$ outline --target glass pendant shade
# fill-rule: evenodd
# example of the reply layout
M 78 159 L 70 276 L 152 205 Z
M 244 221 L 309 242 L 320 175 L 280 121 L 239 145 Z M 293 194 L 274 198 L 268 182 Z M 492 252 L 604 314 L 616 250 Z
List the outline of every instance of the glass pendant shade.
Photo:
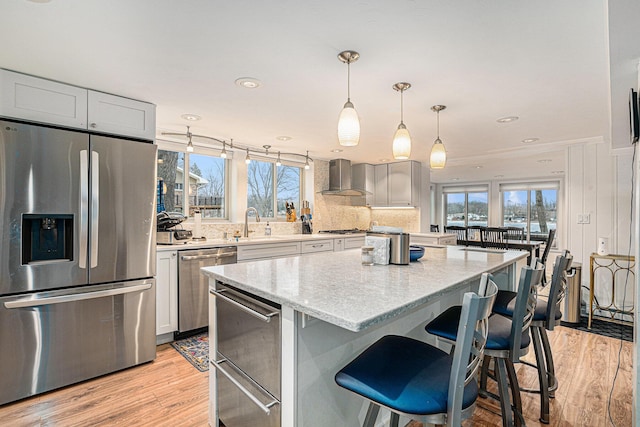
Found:
M 433 144 L 430 156 L 430 167 L 433 169 L 444 169 L 446 162 L 446 153 L 445 148 L 441 140 L 438 138 Z
M 360 125 L 358 115 L 353 105 L 349 100 L 345 104 L 343 109 L 340 114 L 338 124 L 338 137 L 340 145 L 345 146 L 354 146 L 358 145 L 360 136 Z
M 395 133 L 393 140 L 393 147 L 392 145 L 393 155 L 394 159 L 399 160 L 405 160 L 409 158 L 411 153 L 411 138 L 409 132 L 406 127 L 403 123 L 401 123 Z

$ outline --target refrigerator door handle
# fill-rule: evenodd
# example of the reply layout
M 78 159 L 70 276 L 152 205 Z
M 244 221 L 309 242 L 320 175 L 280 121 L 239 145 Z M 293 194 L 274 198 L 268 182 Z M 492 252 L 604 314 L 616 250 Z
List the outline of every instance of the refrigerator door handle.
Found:
M 98 266 L 98 245 L 99 201 L 99 153 L 95 151 L 91 151 L 91 169 L 92 173 L 91 180 L 91 230 L 90 237 L 91 241 L 90 260 L 90 267 L 94 268 Z
M 87 256 L 88 234 L 88 198 L 89 194 L 88 175 L 88 155 L 87 150 L 80 150 L 80 176 L 79 203 L 80 207 L 79 224 L 79 257 L 78 264 L 79 268 L 83 269 L 87 268 Z
M 25 308 L 50 305 L 54 304 L 63 303 L 101 298 L 111 296 L 143 291 L 152 288 L 152 282 L 143 284 L 99 291 L 81 293 L 43 298 L 34 298 L 32 297 L 8 301 L 4 303 L 5 308 L 10 309 Z

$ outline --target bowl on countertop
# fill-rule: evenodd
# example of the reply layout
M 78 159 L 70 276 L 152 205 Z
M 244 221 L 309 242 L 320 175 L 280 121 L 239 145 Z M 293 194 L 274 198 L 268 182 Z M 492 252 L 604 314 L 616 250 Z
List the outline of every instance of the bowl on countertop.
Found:
M 409 248 L 410 256 L 410 260 L 411 262 L 416 261 L 423 257 L 424 256 L 425 248 L 421 246 L 410 246 Z

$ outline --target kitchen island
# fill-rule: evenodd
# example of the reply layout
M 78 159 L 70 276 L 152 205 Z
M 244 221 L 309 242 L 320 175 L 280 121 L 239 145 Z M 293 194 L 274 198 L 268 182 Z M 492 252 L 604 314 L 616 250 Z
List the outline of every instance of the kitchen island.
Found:
M 481 250 L 454 246 L 427 248 L 423 259 L 410 265 L 362 266 L 358 250 L 319 254 L 312 257 L 295 257 L 205 268 L 201 271 L 210 278 L 210 287 L 230 286 L 278 305 L 281 309 L 280 320 L 281 391 L 278 402 L 282 426 L 361 425 L 367 406 L 362 400 L 338 387 L 333 380 L 335 373 L 370 344 L 385 334 L 398 334 L 434 342 L 423 330 L 424 325 L 449 306 L 460 303 L 464 292 L 476 290 L 482 272 L 492 272 L 503 289 L 514 289 L 517 263 L 524 263 L 526 252 Z M 217 354 L 216 296 L 210 296 L 210 361 L 220 360 Z M 210 422 L 213 427 L 218 425 L 216 370 L 210 369 Z

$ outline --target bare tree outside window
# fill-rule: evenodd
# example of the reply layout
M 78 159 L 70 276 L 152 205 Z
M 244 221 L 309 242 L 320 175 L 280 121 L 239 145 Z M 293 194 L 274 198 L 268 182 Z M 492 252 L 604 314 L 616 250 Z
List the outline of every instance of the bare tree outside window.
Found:
M 286 213 L 285 202 L 293 202 L 297 208 L 300 203 L 301 171 L 301 167 L 289 166 L 277 166 L 273 163 L 253 160 L 248 166 L 248 206 L 256 208 L 260 216 L 267 218 L 284 217 Z M 274 170 L 275 172 L 275 191 L 274 188 Z M 273 202 L 277 200 L 277 207 Z

